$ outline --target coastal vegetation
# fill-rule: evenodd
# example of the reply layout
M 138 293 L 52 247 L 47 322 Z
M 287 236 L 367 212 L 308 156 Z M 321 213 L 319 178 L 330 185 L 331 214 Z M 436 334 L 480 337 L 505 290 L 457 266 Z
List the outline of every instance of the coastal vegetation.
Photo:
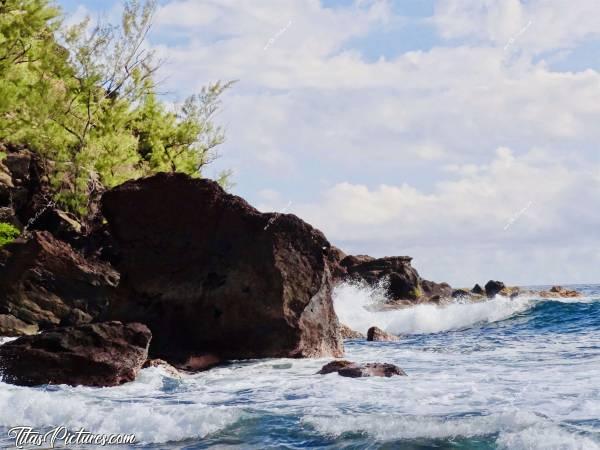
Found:
M 88 18 L 74 25 L 66 26 L 62 11 L 50 0 L 1 0 L 0 5 L 0 143 L 24 146 L 38 155 L 47 174 L 53 200 L 63 209 L 82 217 L 86 214 L 89 198 L 105 188 L 110 188 L 127 180 L 160 172 L 181 172 L 200 178 L 204 168 L 217 157 L 216 149 L 225 139 L 224 130 L 213 122 L 222 94 L 233 83 L 217 81 L 192 94 L 179 104 L 169 108 L 160 97 L 157 73 L 162 64 L 148 44 L 148 36 L 156 6 L 155 0 L 129 0 L 124 3 L 121 23 L 117 25 L 95 22 Z M 222 186 L 228 183 L 228 172 L 218 177 Z

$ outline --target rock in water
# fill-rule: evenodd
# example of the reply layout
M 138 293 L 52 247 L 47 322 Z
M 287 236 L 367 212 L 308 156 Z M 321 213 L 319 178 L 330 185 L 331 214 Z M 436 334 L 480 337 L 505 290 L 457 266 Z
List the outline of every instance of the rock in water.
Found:
M 323 375 L 336 372 L 341 376 L 354 378 L 369 377 L 375 376 L 378 377 L 405 376 L 407 375 L 400 367 L 387 363 L 373 363 L 359 364 L 344 360 L 337 360 L 327 364 L 316 374 L 321 374 Z
M 47 384 L 60 384 L 94 386 L 98 387 L 119 385 L 134 380 L 138 372 L 146 360 L 151 336 L 149 329 L 144 325 L 137 323 L 123 324 L 119 322 L 105 322 L 74 327 L 59 328 L 32 336 L 25 336 L 0 346 L 0 371 L 5 382 L 19 385 L 32 386 Z
M 387 289 L 390 300 L 403 299 L 409 299 L 414 300 L 422 295 L 420 287 L 420 278 L 418 273 L 411 265 L 412 258 L 408 256 L 404 256 L 388 257 L 376 259 L 362 255 L 360 256 L 349 256 L 342 260 L 340 264 L 347 269 L 348 276 L 363 280 L 369 284 L 374 286 L 385 280 L 388 284 Z
M 260 213 L 241 198 L 227 193 L 214 181 L 193 179 L 185 175 L 161 173 L 152 177 L 128 182 L 105 193 L 102 200 L 102 209 L 119 249 L 118 269 L 121 273 L 120 298 L 111 305 L 111 318 L 146 323 L 153 332 L 151 354 L 175 364 L 183 363 L 196 354 L 210 354 L 223 359 L 270 357 L 303 357 L 342 356 L 343 348 L 331 297 L 331 276 L 328 264 L 330 245 L 322 233 L 291 214 Z
M 488 298 L 492 298 L 493 297 L 497 294 L 503 289 L 505 288 L 505 284 L 503 282 L 490 280 L 486 283 L 485 288 L 485 292 Z
M 84 259 L 67 244 L 56 239 L 47 232 L 33 232 L 29 238 L 24 240 L 20 239 L 0 249 L 0 312 L 6 316 L 0 323 L 0 335 L 17 336 L 63 325 L 75 325 L 91 321 L 106 309 L 118 281 L 118 274 L 107 264 Z
M 364 339 L 365 337 L 362 333 L 358 332 L 343 324 L 340 324 L 340 333 L 343 339 Z
M 398 337 L 392 334 L 388 333 L 381 329 L 377 327 L 370 327 L 367 333 L 367 341 L 373 341 L 386 342 L 398 341 L 399 339 Z

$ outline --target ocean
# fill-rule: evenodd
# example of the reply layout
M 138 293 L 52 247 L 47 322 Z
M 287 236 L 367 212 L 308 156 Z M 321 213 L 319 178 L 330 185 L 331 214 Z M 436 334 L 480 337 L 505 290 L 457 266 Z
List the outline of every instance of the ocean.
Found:
M 456 303 L 446 306 L 420 305 L 400 310 L 373 313 L 369 305 L 382 299 L 379 291 L 345 284 L 335 290 L 335 307 L 341 322 L 363 333 L 373 324 L 403 337 L 399 342 L 346 341 L 346 359 L 358 362 L 390 362 L 404 368 L 408 377 L 350 379 L 331 374 L 324 376 L 314 374 L 331 359 L 305 360 L 279 359 L 236 362 L 202 373 L 175 378 L 160 368 L 144 369 L 135 382 L 112 388 L 64 387 L 25 388 L 0 383 L 0 448 L 14 448 L 15 441 L 7 436 L 13 426 L 29 426 L 43 431 L 61 425 L 73 430 L 83 428 L 94 433 L 134 433 L 139 445 L 101 448 L 182 449 L 430 449 L 576 449 L 589 450 L 600 449 L 600 285 L 569 286 L 583 292 L 584 298 L 547 300 L 531 297 L 511 299 L 499 298 L 478 303 Z

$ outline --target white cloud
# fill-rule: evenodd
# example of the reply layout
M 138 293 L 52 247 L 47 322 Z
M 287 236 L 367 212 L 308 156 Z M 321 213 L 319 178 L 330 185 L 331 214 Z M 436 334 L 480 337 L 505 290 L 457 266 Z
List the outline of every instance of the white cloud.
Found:
M 316 0 L 247 2 L 209 0 L 204 2 L 172 1 L 162 6 L 157 15 L 156 36 L 171 36 L 174 40 L 158 39 L 157 50 L 169 60 L 162 73 L 166 89 L 177 93 L 198 91 L 208 81 L 240 79 L 224 100 L 224 109 L 218 120 L 226 125 L 228 136 L 219 164 L 236 169 L 239 193 L 270 209 L 278 209 L 290 196 L 316 199 L 290 207 L 353 251 L 384 254 L 413 252 L 429 271 L 462 280 L 494 270 L 522 279 L 539 280 L 575 263 L 580 274 L 568 273 L 572 280 L 581 280 L 591 273 L 580 260 L 588 253 L 569 247 L 575 236 L 586 236 L 598 225 L 600 214 L 588 206 L 599 201 L 597 156 L 600 74 L 595 70 L 555 73 L 540 56 L 548 59 L 598 34 L 596 1 L 584 0 L 575 4 L 556 0 L 438 0 L 432 22 L 446 41 L 428 50 L 413 51 L 369 61 L 351 44 L 390 24 L 402 23 L 385 1 L 359 1 L 352 7 L 327 9 Z M 555 261 L 552 271 L 534 265 L 542 262 L 544 248 Z M 505 232 L 504 225 L 530 202 L 534 202 Z M 264 197 L 266 188 L 278 191 L 279 199 Z M 316 194 L 325 178 L 327 187 L 320 197 Z M 589 237 L 588 247 L 600 244 L 597 238 Z

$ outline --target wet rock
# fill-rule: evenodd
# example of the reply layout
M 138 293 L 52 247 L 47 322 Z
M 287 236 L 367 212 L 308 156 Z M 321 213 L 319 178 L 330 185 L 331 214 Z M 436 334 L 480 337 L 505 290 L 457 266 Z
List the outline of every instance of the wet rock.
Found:
M 573 298 L 582 297 L 582 294 L 577 291 L 564 288 L 561 286 L 554 286 L 548 291 L 541 291 L 536 294 L 540 296 L 547 298 Z
M 18 385 L 33 386 L 48 384 L 58 384 L 94 386 L 114 386 L 133 381 L 146 360 L 151 334 L 146 326 L 138 323 L 124 324 L 117 322 L 107 322 L 72 327 L 60 328 L 31 336 L 24 336 L 0 346 L 0 371 L 5 382 Z
M 340 333 L 343 339 L 365 339 L 365 335 L 361 333 L 351 329 L 351 328 L 343 324 L 340 324 Z
M 506 297 L 514 298 L 520 295 L 521 291 L 519 287 L 505 287 L 499 291 L 498 294 L 499 295 Z
M 399 340 L 398 336 L 388 333 L 383 330 L 379 328 L 374 326 L 369 329 L 367 333 L 367 340 L 369 341 L 388 342 L 397 341 Z
M 341 262 L 342 266 L 346 267 L 349 278 L 361 280 L 372 286 L 378 286 L 383 282 L 386 286 L 389 299 L 392 300 L 407 299 L 414 300 L 418 299 L 422 294 L 419 274 L 411 265 L 412 258 L 408 256 L 399 256 L 374 259 L 363 256 L 358 257 L 348 257 Z
M 175 378 L 181 378 L 181 373 L 174 367 L 165 361 L 161 359 L 148 359 L 143 364 L 142 368 L 150 368 L 155 367 L 160 368 L 166 372 L 169 375 Z
M 117 266 L 122 275 L 118 300 L 112 303 L 110 315 L 113 319 L 146 323 L 153 332 L 151 355 L 181 365 L 194 355 L 212 354 L 221 359 L 237 359 L 267 357 L 299 357 L 342 356 L 343 346 L 331 298 L 330 245 L 322 233 L 292 214 L 262 214 L 239 197 L 228 194 L 215 182 L 174 173 L 164 174 L 128 182 L 105 193 L 102 200 L 102 210 L 119 251 Z
M 492 298 L 493 297 L 497 294 L 503 289 L 505 288 L 505 284 L 503 282 L 490 280 L 486 283 L 485 288 L 485 292 L 488 298 Z
M 474 284 L 476 285 L 472 288 L 471 293 L 479 295 L 484 295 L 485 293 L 484 289 L 478 284 Z
M 470 297 L 471 293 L 468 290 L 464 289 L 457 289 L 452 292 L 452 298 L 459 299 L 466 298 Z
M 369 377 L 381 377 L 406 376 L 406 373 L 400 368 L 392 364 L 384 363 L 373 363 L 359 364 L 344 360 L 340 360 L 336 361 L 333 361 L 327 364 L 317 373 L 323 375 L 336 372 L 341 376 L 354 378 Z
M 204 371 L 223 363 L 223 359 L 213 354 L 203 354 L 201 355 L 193 355 L 188 357 L 187 360 L 182 363 L 176 363 L 175 365 L 178 369 L 183 370 L 189 372 L 195 372 Z
M 40 329 L 47 329 L 63 325 L 74 325 L 88 322 L 105 311 L 114 293 L 119 275 L 107 264 L 85 259 L 65 243 L 56 239 L 47 232 L 32 232 L 29 237 L 16 240 L 0 249 L 0 313 L 13 318 L 12 324 L 23 323 L 27 325 L 15 327 L 4 322 L 0 322 L 0 335 L 30 334 L 31 330 Z
M 424 298 L 426 296 L 427 301 L 438 302 L 446 298 L 450 298 L 452 294 L 453 290 L 449 284 L 444 282 L 438 283 L 431 281 L 422 279 L 420 283 Z

